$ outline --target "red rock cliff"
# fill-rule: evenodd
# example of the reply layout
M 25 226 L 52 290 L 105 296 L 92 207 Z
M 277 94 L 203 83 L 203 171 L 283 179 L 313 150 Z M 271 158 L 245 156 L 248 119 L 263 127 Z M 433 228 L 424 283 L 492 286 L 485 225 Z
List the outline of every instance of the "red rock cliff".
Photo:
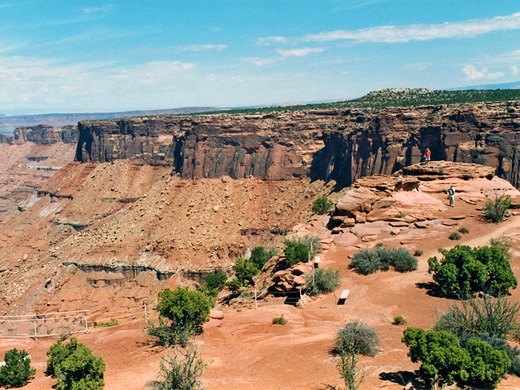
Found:
M 180 175 L 187 178 L 229 176 L 236 178 L 253 176 L 269 180 L 289 179 L 309 175 L 314 179 L 335 179 L 341 186 L 348 185 L 358 177 L 376 174 L 389 174 L 403 167 L 420 161 L 423 150 L 428 146 L 432 151 L 432 159 L 484 164 L 496 168 L 499 175 L 519 186 L 519 158 L 517 148 L 520 124 L 520 102 L 508 102 L 454 106 L 427 106 L 412 108 L 394 108 L 378 111 L 367 109 L 339 109 L 247 116 L 215 115 L 139 118 L 79 123 L 79 141 L 76 153 L 77 161 L 105 162 L 123 158 L 140 159 L 146 164 L 173 166 Z

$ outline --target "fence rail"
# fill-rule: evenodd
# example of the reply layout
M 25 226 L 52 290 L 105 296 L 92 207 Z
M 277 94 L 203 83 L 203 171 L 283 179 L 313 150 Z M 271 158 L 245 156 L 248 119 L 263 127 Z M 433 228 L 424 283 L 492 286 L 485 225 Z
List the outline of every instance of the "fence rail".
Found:
M 5 338 L 45 337 L 58 336 L 67 333 L 71 334 L 84 332 L 88 332 L 88 310 L 79 310 L 77 311 L 60 312 L 9 316 L 0 316 L 0 337 Z

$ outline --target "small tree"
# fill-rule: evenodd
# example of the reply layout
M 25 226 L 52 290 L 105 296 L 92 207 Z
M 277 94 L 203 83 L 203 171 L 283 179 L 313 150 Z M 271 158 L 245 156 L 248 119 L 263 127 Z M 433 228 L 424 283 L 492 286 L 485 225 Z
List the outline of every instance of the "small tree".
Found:
M 287 266 L 291 266 L 300 262 L 308 262 L 310 258 L 310 253 L 308 247 L 302 243 L 297 242 L 286 247 L 284 251 L 285 257 L 285 262 Z
M 482 385 L 488 387 L 495 388 L 501 380 L 503 376 L 507 371 L 511 363 L 511 361 L 505 351 L 494 350 L 489 344 L 481 340 L 470 340 L 467 348 L 470 358 L 467 371 L 468 377 L 463 381 L 477 387 L 482 387 Z
M 340 276 L 339 271 L 335 270 L 329 270 L 319 268 L 321 269 L 317 269 L 311 274 L 306 275 L 306 293 L 310 295 L 317 295 L 331 292 L 341 284 Z
M 266 263 L 269 259 L 277 254 L 277 252 L 275 248 L 269 248 L 267 249 L 263 246 L 254 247 L 251 253 L 250 260 L 256 265 L 259 270 L 263 269 L 262 268 Z
M 201 357 L 195 345 L 191 344 L 184 350 L 180 350 L 177 346 L 173 356 L 171 355 L 163 359 L 161 363 L 159 375 L 159 380 L 155 381 L 151 383 L 151 388 L 155 390 L 192 390 L 203 389 L 199 379 L 207 365 Z
M 187 328 L 194 327 L 198 327 L 209 319 L 209 313 L 212 307 L 212 300 L 202 293 L 197 291 L 189 291 L 187 288 L 179 287 L 173 291 L 168 288 L 158 293 L 158 298 L 157 309 L 162 317 L 168 318 L 171 322 L 173 327 Z
M 33 377 L 36 371 L 36 370 L 30 367 L 31 359 L 28 353 L 24 350 L 19 351 L 15 348 L 5 352 L 4 359 L 5 365 L 0 368 L 0 386 L 5 387 L 21 387 L 26 385 L 31 377 Z
M 104 378 L 105 365 L 102 358 L 94 356 L 89 348 L 79 342 L 73 337 L 68 344 L 64 344 L 59 340 L 51 346 L 47 354 L 48 357 L 46 374 L 58 379 L 57 389 L 62 390 L 82 390 L 86 389 L 93 390 L 99 390 L 104 388 Z
M 255 263 L 249 259 L 238 259 L 233 266 L 235 273 L 236 278 L 240 281 L 241 286 L 254 285 L 253 279 L 260 271 Z
M 438 249 L 444 256 L 440 261 L 435 257 L 428 259 L 429 272 L 433 274 L 433 278 L 438 284 L 443 294 L 448 295 L 454 294 L 462 299 L 470 298 L 473 293 L 480 292 L 485 292 L 494 296 L 500 296 L 508 294 L 509 290 L 517 287 L 517 280 L 512 271 L 509 262 L 502 251 L 496 247 L 482 247 L 472 248 L 468 246 L 458 245 L 449 250 Z
M 212 297 L 216 297 L 221 289 L 225 286 L 227 278 L 226 274 L 220 273 L 213 273 L 207 275 L 203 277 L 204 283 L 200 286 L 199 291 L 200 291 Z
M 508 195 L 503 195 L 499 196 L 496 193 L 495 200 L 488 199 L 483 209 L 484 215 L 487 219 L 493 222 L 498 223 L 503 221 L 508 215 L 508 210 L 511 205 L 511 197 Z
M 367 356 L 375 356 L 379 350 L 380 341 L 376 331 L 365 324 L 358 321 L 351 321 L 343 326 L 338 332 L 335 345 L 335 351 L 341 354 L 359 354 Z
M 332 205 L 329 201 L 326 196 L 320 196 L 313 202 L 312 211 L 313 213 L 321 215 L 328 213 L 328 212 L 332 206 Z
M 465 370 L 469 363 L 470 357 L 467 351 L 461 348 L 458 339 L 453 335 L 444 331 L 428 331 L 418 328 L 407 328 L 404 332 L 404 336 L 401 341 L 410 348 L 408 355 L 414 363 L 421 362 L 420 370 L 423 375 L 431 379 L 431 388 L 436 390 L 459 379 L 467 380 L 468 376 Z

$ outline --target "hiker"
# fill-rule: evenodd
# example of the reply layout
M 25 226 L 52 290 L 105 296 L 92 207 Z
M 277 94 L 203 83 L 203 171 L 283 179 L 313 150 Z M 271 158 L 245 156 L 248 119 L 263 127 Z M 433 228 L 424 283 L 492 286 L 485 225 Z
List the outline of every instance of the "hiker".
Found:
M 429 163 L 431 159 L 431 152 L 429 148 L 426 148 L 425 153 L 425 160 L 427 165 L 429 165 Z
M 455 191 L 452 184 L 449 189 L 445 192 L 447 192 L 451 207 L 454 207 L 454 197 Z

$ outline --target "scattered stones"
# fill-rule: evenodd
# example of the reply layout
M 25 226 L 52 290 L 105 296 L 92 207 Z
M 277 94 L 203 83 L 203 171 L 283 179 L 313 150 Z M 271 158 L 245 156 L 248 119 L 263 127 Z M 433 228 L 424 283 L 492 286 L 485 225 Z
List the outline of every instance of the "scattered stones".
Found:
M 424 229 L 428 228 L 428 223 L 424 222 L 416 222 L 415 221 L 414 226 L 419 229 Z

